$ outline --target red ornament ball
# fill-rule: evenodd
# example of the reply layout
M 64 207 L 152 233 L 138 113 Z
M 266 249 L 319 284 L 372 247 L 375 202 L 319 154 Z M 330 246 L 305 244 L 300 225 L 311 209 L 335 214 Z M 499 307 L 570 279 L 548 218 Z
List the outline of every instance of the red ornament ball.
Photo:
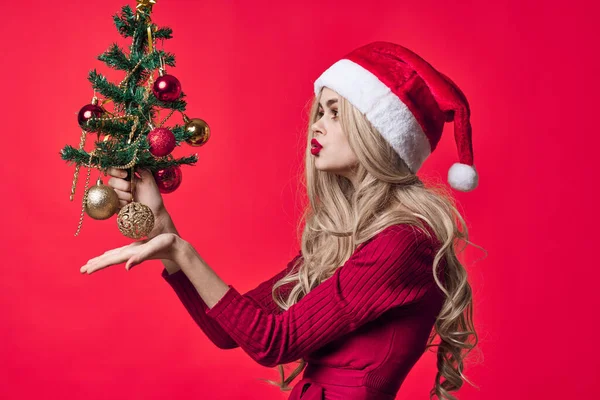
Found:
M 158 171 L 153 173 L 156 182 L 160 192 L 165 194 L 170 193 L 174 191 L 180 186 L 182 179 L 182 172 L 180 166 L 173 166 Z
M 167 155 L 172 152 L 176 145 L 176 141 L 174 133 L 168 129 L 164 128 L 155 128 L 148 134 L 147 139 L 150 145 L 149 149 L 150 153 L 157 157 L 162 157 Z
M 85 129 L 90 130 L 91 128 L 86 125 L 88 120 L 92 118 L 100 118 L 105 111 L 99 106 L 94 104 L 87 104 L 81 108 L 78 114 L 78 122 L 81 127 Z
M 166 102 L 170 102 L 178 99 L 181 93 L 181 85 L 178 79 L 171 75 L 165 74 L 165 75 L 158 77 L 156 81 L 154 82 L 152 90 L 158 100 Z

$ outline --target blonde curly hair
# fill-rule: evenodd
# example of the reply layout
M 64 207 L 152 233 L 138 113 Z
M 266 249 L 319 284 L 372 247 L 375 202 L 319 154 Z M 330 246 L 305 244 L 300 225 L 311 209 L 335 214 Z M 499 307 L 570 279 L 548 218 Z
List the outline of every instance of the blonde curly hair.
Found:
M 311 127 L 316 120 L 321 93 L 312 98 L 309 112 L 304 169 L 300 183 L 306 189 L 308 197 L 298 229 L 301 240 L 302 256 L 289 274 L 274 284 L 272 291 L 273 300 L 285 311 L 324 280 L 333 275 L 334 271 L 348 260 L 357 247 L 390 225 L 409 224 L 424 229 L 423 222 L 430 226 L 442 245 L 434 260 L 433 269 L 436 282 L 445 295 L 445 301 L 435 323 L 426 348 L 437 347 L 437 375 L 429 396 L 452 400 L 457 399 L 449 392 L 458 390 L 465 380 L 473 385 L 463 373 L 465 356 L 475 348 L 478 338 L 473 323 L 473 305 L 472 290 L 467 278 L 467 272 L 456 256 L 464 249 L 457 249 L 459 241 L 470 244 L 466 223 L 458 211 L 449 190 L 442 184 L 425 186 L 418 176 L 412 174 L 404 162 L 358 109 L 340 95 L 338 102 L 341 127 L 359 162 L 355 170 L 359 183 L 356 188 L 348 179 L 339 175 L 317 170 L 310 152 L 312 134 Z M 286 391 L 293 389 L 288 385 L 305 369 L 306 361 L 300 358 L 298 367 L 286 378 L 282 364 L 277 366 L 281 382 L 261 379 Z M 445 287 L 438 278 L 437 269 L 441 260 L 445 260 Z M 279 288 L 291 283 L 295 284 L 286 298 L 282 298 Z M 437 335 L 440 343 L 432 344 Z

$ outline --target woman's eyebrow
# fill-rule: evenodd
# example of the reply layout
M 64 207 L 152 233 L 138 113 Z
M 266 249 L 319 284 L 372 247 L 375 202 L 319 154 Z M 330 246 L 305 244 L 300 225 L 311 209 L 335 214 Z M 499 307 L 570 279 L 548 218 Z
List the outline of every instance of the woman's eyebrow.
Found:
M 337 102 L 339 100 L 336 98 L 331 98 L 333 99 L 329 99 L 326 103 L 327 107 L 331 107 L 332 104 Z M 323 106 L 320 103 L 318 104 L 321 106 Z

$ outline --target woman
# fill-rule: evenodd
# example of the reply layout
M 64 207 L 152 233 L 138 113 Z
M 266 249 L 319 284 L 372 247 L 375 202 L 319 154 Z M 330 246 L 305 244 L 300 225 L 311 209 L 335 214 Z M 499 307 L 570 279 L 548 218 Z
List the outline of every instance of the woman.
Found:
M 80 271 L 89 273 L 125 261 L 127 269 L 148 259 L 162 259 L 165 267 L 161 275 L 173 288 L 196 323 L 220 349 L 240 347 L 262 366 L 278 366 L 282 377 L 281 390 L 290 390 L 289 383 L 303 370 L 303 377 L 293 388 L 289 399 L 394 399 L 407 374 L 426 349 L 437 345 L 438 371 L 430 395 L 450 400 L 466 378 L 463 374 L 464 358 L 478 341 L 472 322 L 472 296 L 465 269 L 456 257 L 454 241 L 469 241 L 466 225 L 449 196 L 440 189 L 426 188 L 415 173 L 439 142 L 444 123 L 453 121 L 460 161 L 449 170 L 449 185 L 464 192 L 476 188 L 478 179 L 473 163 L 468 103 L 460 90 L 446 77 L 410 50 L 390 42 L 374 42 L 356 49 L 327 69 L 315 82 L 315 97 L 311 108 L 307 141 L 305 178 L 309 201 L 299 254 L 280 272 L 244 295 L 220 279 L 190 244 L 179 237 L 150 172 L 140 171 L 141 180 L 136 187 L 137 200 L 151 207 L 158 219 L 149 239 L 116 249 L 89 261 Z M 130 188 L 123 171 L 111 169 L 109 183 L 118 193 L 123 206 L 130 200 Z M 299 360 L 301 365 L 287 378 L 283 378 L 283 364 Z M 432 345 L 435 336 L 440 336 L 439 344 Z

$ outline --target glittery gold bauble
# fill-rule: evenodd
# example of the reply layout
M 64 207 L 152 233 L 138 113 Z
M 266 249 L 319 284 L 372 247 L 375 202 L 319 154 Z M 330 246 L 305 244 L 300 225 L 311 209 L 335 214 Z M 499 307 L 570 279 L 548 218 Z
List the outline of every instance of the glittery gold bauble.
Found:
M 87 193 L 84 205 L 85 212 L 92 218 L 98 220 L 104 220 L 110 218 L 117 211 L 119 204 L 118 196 L 112 187 L 103 185 L 102 180 L 99 178 L 96 185 L 89 188 L 86 192 Z
M 130 238 L 137 239 L 147 236 L 152 230 L 154 226 L 154 216 L 151 209 L 147 206 L 138 202 L 132 202 L 121 208 L 117 220 L 118 227 L 123 235 Z
M 201 146 L 205 144 L 208 140 L 210 136 L 210 129 L 207 123 L 201 119 L 196 118 L 190 119 L 184 115 L 185 129 L 186 132 L 192 135 L 191 138 L 187 139 L 186 141 L 189 145 L 194 146 Z

